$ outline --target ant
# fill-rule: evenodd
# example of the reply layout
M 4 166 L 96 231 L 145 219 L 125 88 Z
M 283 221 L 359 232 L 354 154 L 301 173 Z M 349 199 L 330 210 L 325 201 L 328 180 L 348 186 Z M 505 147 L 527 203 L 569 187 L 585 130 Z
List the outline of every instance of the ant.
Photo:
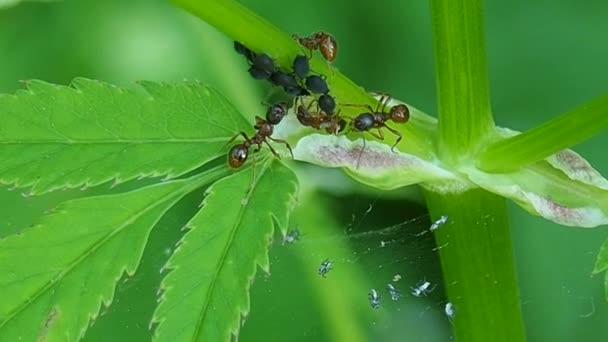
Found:
M 301 37 L 296 34 L 292 34 L 292 38 L 296 40 L 303 46 L 312 52 L 312 50 L 319 49 L 324 58 L 329 62 L 332 62 L 336 58 L 338 50 L 338 46 L 337 42 L 334 37 L 327 33 L 323 32 L 318 32 L 306 37 Z
M 319 130 L 324 129 L 327 133 L 336 135 L 344 130 L 346 126 L 346 121 L 337 115 L 332 115 L 326 114 L 322 112 L 309 112 L 310 104 L 307 109 L 304 105 L 299 105 L 297 109 L 296 115 L 298 120 L 301 124 L 305 126 L 314 128 Z
M 387 129 L 392 133 L 397 136 L 397 139 L 390 149 L 394 152 L 394 147 L 401 141 L 402 137 L 400 132 L 386 125 L 386 121 L 392 121 L 398 123 L 406 123 L 409 119 L 410 114 L 407 106 L 403 104 L 399 104 L 392 107 L 386 113 L 386 108 L 391 99 L 391 95 L 381 95 L 377 109 L 373 110 L 371 106 L 367 105 L 347 104 L 343 104 L 343 106 L 363 107 L 369 109 L 369 112 L 361 113 L 352 120 L 351 125 L 354 130 L 360 132 L 368 132 L 380 140 L 384 140 L 384 136 L 381 130 L 383 127 Z M 372 128 L 376 128 L 379 132 L 377 134 L 370 131 Z
M 266 114 L 266 120 L 256 115 L 254 128 L 258 131 L 251 139 L 242 131 L 235 135 L 227 144 L 235 140 L 237 137 L 242 136 L 245 140 L 243 143 L 233 146 L 228 153 L 228 163 L 231 168 L 240 168 L 245 162 L 249 155 L 249 148 L 253 145 L 257 145 L 257 148 L 252 152 L 256 153 L 260 151 L 264 142 L 276 157 L 280 159 L 279 155 L 269 143 L 267 139 L 277 142 L 285 144 L 293 159 L 293 153 L 291 147 L 285 140 L 272 138 L 274 125 L 278 124 L 287 113 L 287 104 L 282 102 L 269 107 Z

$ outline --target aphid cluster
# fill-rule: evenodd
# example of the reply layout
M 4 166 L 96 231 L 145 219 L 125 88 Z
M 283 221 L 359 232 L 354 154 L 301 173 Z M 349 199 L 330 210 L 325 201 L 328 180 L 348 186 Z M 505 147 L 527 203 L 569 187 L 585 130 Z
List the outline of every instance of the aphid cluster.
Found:
M 328 63 L 334 61 L 337 55 L 338 47 L 337 41 L 329 34 L 324 32 L 318 32 L 306 37 L 293 36 L 303 47 L 309 51 L 309 56 L 299 54 L 294 57 L 290 69 L 283 69 L 278 66 L 270 55 L 262 52 L 255 52 L 239 42 L 234 42 L 234 47 L 237 53 L 244 56 L 249 66 L 248 72 L 255 79 L 268 81 L 274 86 L 281 87 L 287 95 L 293 97 L 293 109 L 301 125 L 337 135 L 347 128 L 356 132 L 368 132 L 378 139 L 385 139 L 381 129 L 385 128 L 398 137 L 391 150 L 401 141 L 402 135 L 396 130 L 386 125 L 387 122 L 404 123 L 409 120 L 409 110 L 407 106 L 400 104 L 387 109 L 391 97 L 385 94 L 381 97 L 378 105 L 374 110 L 370 105 L 352 104 L 341 104 L 341 106 L 356 106 L 369 110 L 351 119 L 342 117 L 337 109 L 336 99 L 332 96 L 325 75 L 312 73 L 309 62 L 314 50 L 319 50 Z M 283 118 L 287 114 L 288 106 L 287 102 L 283 102 L 269 106 L 265 119 L 256 116 L 256 134 L 250 138 L 243 132 L 238 133 L 230 142 L 240 135 L 246 140 L 235 146 L 229 151 L 228 159 L 230 167 L 237 168 L 243 165 L 249 154 L 249 149 L 252 145 L 256 145 L 254 152 L 258 152 L 264 143 L 268 146 L 273 154 L 278 157 L 277 153 L 268 142 L 268 140 L 284 143 L 291 153 L 291 148 L 286 141 L 272 138 L 273 129 Z

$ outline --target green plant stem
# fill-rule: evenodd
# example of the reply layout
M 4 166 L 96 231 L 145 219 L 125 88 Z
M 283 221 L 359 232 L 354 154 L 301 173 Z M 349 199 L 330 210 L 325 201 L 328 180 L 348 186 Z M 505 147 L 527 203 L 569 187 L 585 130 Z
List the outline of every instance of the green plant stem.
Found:
M 491 112 L 487 71 L 485 56 L 482 9 L 482 0 L 433 0 L 431 4 L 437 77 L 439 120 L 438 148 L 441 159 L 445 162 L 453 164 L 473 153 L 475 149 L 487 133 L 492 131 L 494 124 Z
M 448 215 L 448 222 L 435 231 L 435 237 L 439 250 L 447 296 L 454 305 L 456 312 L 453 322 L 456 340 L 469 342 L 506 341 L 511 342 L 524 341 L 525 337 L 512 251 L 511 239 L 507 216 L 505 199 L 480 189 L 475 189 L 464 193 L 454 194 L 439 194 L 426 189 L 425 196 L 431 215 L 435 219 L 442 215 Z
M 503 173 L 517 170 L 522 167 L 541 160 L 555 153 L 573 146 L 591 137 L 608 128 L 608 96 L 603 96 L 569 112 L 563 114 L 539 126 L 514 137 L 499 141 L 487 147 L 478 157 L 478 167 L 487 172 L 498 172 Z
M 448 298 L 455 305 L 454 331 L 457 341 L 524 341 L 525 337 L 517 287 L 506 208 L 504 199 L 480 189 L 451 193 L 439 193 L 426 189 L 425 196 L 430 212 L 435 219 L 444 214 L 449 217 L 449 223 L 435 232 L 436 243 L 440 248 L 440 256 Z M 433 0 L 431 5 L 436 60 L 439 118 L 438 152 L 442 162 L 448 165 L 469 162 L 489 134 L 494 132 L 494 122 L 491 114 L 488 81 L 484 45 L 482 0 Z

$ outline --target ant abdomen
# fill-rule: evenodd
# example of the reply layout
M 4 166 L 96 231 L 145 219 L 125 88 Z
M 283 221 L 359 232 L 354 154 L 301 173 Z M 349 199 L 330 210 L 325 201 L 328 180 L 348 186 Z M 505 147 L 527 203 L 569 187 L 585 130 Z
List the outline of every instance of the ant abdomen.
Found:
M 239 168 L 244 164 L 248 157 L 248 148 L 243 144 L 234 145 L 230 150 L 228 154 L 228 163 L 231 168 Z

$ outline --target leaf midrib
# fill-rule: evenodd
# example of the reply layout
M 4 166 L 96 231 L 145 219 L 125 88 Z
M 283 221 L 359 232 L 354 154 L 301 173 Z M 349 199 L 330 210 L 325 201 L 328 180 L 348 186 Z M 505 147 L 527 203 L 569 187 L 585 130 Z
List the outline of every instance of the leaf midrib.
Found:
M 227 244 L 222 253 L 217 267 L 209 287 L 210 289 L 204 299 L 201 314 L 199 320 L 197 321 L 192 341 L 197 341 L 201 331 L 203 323 L 209 308 L 212 295 L 214 293 L 217 281 L 225 263 L 229 250 L 231 249 L 237 232 L 240 228 L 239 222 L 240 223 L 246 209 L 247 209 L 247 205 L 241 206 L 241 210 L 239 210 L 238 214 Z M 253 184 L 247 195 L 249 196 L 250 192 L 254 189 L 259 181 L 268 169 L 268 160 L 259 176 L 255 179 Z
M 62 280 L 84 260 L 88 258 L 95 253 L 104 245 L 113 238 L 125 230 L 125 228 L 129 226 L 151 210 L 163 202 L 179 198 L 179 195 L 187 193 L 189 188 L 198 183 L 199 182 L 187 182 L 184 186 L 174 192 L 171 198 L 166 197 L 154 202 L 128 220 L 123 224 L 118 227 L 105 237 L 96 243 L 81 256 L 73 261 L 70 266 L 64 269 L 55 280 L 52 280 L 42 287 L 32 296 L 25 301 L 24 304 L 18 307 L 11 313 L 5 316 L 6 320 L 0 323 L 0 329 L 7 324 L 16 316 L 34 302 L 56 284 Z

